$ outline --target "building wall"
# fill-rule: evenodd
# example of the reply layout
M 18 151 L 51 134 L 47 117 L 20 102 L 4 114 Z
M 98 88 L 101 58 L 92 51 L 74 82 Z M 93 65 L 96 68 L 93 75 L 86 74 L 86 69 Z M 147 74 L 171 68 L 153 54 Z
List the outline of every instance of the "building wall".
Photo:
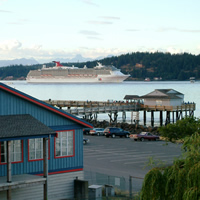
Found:
M 156 106 L 181 106 L 182 104 L 182 99 L 170 99 L 172 100 L 168 99 L 162 99 L 156 98 L 158 99 L 144 99 L 144 105 L 154 106 L 158 105 Z
M 5 91 L 0 88 L 0 115 L 30 114 L 31 115 L 43 123 L 51 128 L 56 131 L 67 130 L 74 130 L 75 142 L 75 153 L 73 157 L 54 158 L 54 140 L 53 136 L 50 140 L 50 159 L 48 160 L 49 164 L 49 171 L 53 173 L 54 172 L 66 171 L 79 169 L 83 167 L 83 136 L 82 132 L 83 126 L 78 123 L 72 119 L 67 119 L 67 118 L 45 108 L 43 105 L 41 106 L 34 103 L 29 100 L 24 99 L 9 92 Z M 12 164 L 12 173 L 13 175 L 26 173 L 39 174 L 43 172 L 43 160 L 37 161 L 28 161 L 28 141 L 24 139 L 23 144 L 23 162 Z M 4 165 L 0 165 L 0 176 L 6 176 L 6 164 L 2 164 Z M 36 101 L 34 98 L 31 100 Z M 29 95 L 28 98 L 32 98 Z M 49 105 L 45 104 L 47 106 Z
M 170 101 L 170 105 L 173 106 L 181 106 L 183 101 L 183 99 L 174 99 Z
M 83 138 L 82 129 L 76 129 L 74 133 L 75 144 L 74 148 L 74 153 L 75 153 L 73 157 L 55 158 L 54 155 L 54 137 L 51 137 L 49 142 L 50 152 L 50 153 L 48 161 L 49 173 L 59 173 L 63 172 L 70 171 L 82 170 L 83 166 Z M 12 166 L 12 175 L 25 174 L 39 174 L 43 173 L 43 160 L 35 161 L 28 161 L 28 140 L 24 140 L 23 143 L 23 162 L 17 163 L 13 163 Z M 1 164 L 0 167 L 0 176 L 6 176 L 7 170 L 7 165 L 5 164 Z
M 155 106 L 155 105 L 160 106 L 170 106 L 170 101 L 167 99 L 164 100 L 160 99 L 144 99 L 144 105 Z
M 8 115 L 25 114 L 29 114 L 31 115 L 40 121 L 47 126 L 53 126 L 72 125 L 76 125 L 77 123 L 72 120 L 68 119 L 45 108 L 46 107 L 38 106 L 38 105 L 14 95 L 2 90 L 0 92 L 0 103 L 1 101 L 0 108 L 0 115 Z
M 83 171 L 78 171 L 80 172 L 75 172 L 59 174 L 51 175 L 48 176 L 48 200 L 72 199 L 73 199 L 74 195 L 74 181 L 78 176 L 78 179 L 83 180 L 84 176 Z M 43 185 L 34 185 L 36 186 L 24 187 L 26 188 L 13 189 L 11 193 L 12 199 L 17 200 L 43 200 Z M 5 200 L 7 199 L 6 195 L 6 191 L 2 191 L 4 192 L 0 192 L 0 198 L 1 200 Z

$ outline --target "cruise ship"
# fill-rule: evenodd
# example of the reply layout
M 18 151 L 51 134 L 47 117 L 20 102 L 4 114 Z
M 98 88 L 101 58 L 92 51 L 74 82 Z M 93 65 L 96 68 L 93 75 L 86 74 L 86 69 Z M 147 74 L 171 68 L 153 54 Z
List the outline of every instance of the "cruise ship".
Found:
M 107 82 L 114 83 L 118 83 L 122 82 L 130 76 L 131 75 L 126 75 L 121 72 L 120 70 L 113 66 L 105 66 L 98 62 L 96 67 L 92 68 L 87 68 L 85 65 L 84 68 L 80 68 L 72 66 L 65 66 L 61 65 L 59 61 L 52 61 L 57 65 L 54 67 L 49 67 L 47 68 L 44 64 L 42 68 L 43 69 L 34 70 L 30 70 L 27 76 L 26 81 L 29 83 L 109 83 Z

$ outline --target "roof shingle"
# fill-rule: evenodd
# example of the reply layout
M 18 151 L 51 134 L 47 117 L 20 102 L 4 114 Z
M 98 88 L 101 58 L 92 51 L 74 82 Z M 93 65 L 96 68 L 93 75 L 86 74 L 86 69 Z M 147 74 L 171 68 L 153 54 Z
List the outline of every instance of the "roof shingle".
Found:
M 23 114 L 21 115 L 10 115 L 0 116 L 0 138 L 20 137 L 33 136 L 38 136 L 48 134 L 53 134 L 56 132 L 41 122 L 30 115 L 28 114 Z

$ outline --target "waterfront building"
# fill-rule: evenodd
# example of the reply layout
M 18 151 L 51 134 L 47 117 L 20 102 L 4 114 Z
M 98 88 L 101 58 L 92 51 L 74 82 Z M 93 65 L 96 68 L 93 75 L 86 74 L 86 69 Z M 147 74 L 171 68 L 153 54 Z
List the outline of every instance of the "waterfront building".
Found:
M 84 179 L 83 168 L 83 128 L 92 128 L 92 125 L 87 122 L 37 99 L 0 82 L 0 125 L 1 129 L 0 134 L 0 200 L 10 199 L 21 200 L 26 199 L 33 200 L 47 199 L 51 200 L 64 199 L 69 199 L 74 197 L 74 179 Z

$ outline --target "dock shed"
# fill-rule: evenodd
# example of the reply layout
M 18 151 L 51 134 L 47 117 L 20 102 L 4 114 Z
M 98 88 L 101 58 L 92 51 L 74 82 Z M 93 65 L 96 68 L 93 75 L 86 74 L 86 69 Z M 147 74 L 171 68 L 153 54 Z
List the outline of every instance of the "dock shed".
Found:
M 184 100 L 184 94 L 181 93 L 173 89 L 157 89 L 143 96 L 140 96 L 141 99 L 144 99 L 144 107 L 145 105 L 152 106 L 150 105 L 157 106 L 181 106 Z
M 74 197 L 74 179 L 84 179 L 83 168 L 83 128 L 92 128 L 91 124 L 81 119 L 54 107 L 31 96 L 17 90 L 0 82 L 0 199 L 3 200 L 13 199 L 18 200 L 23 200 L 27 199 L 32 200 L 48 199 L 52 200 L 63 199 L 69 199 Z

